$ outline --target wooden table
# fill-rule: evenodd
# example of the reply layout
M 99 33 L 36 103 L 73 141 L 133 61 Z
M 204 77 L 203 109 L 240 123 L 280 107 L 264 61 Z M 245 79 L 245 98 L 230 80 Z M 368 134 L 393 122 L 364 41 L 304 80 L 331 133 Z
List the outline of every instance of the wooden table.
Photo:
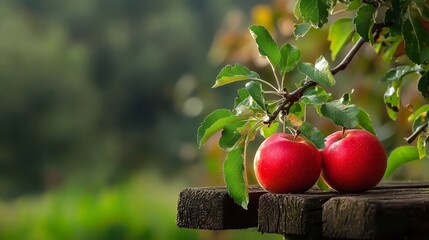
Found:
M 243 209 L 234 203 L 229 196 L 225 187 L 186 188 L 180 194 L 178 203 L 177 222 L 178 227 L 200 229 L 217 230 L 254 228 L 263 233 L 275 233 L 284 235 L 286 239 L 429 239 L 429 182 L 392 182 L 381 184 L 372 190 L 358 194 L 341 194 L 334 192 L 324 192 L 315 188 L 303 194 L 276 194 L 268 193 L 257 186 L 250 187 L 249 195 L 250 199 L 248 210 Z

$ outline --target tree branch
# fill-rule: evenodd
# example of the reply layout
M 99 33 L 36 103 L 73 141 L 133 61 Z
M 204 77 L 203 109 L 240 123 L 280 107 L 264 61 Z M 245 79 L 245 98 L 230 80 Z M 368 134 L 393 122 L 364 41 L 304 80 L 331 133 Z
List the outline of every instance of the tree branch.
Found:
M 267 124 L 271 124 L 275 119 L 281 111 L 285 111 L 287 115 L 290 108 L 295 102 L 299 101 L 305 91 L 310 88 L 317 85 L 317 82 L 312 81 L 308 81 L 302 86 L 294 91 L 290 93 L 285 93 L 281 102 L 276 108 L 273 113 L 268 116 L 269 118 L 263 123 Z M 361 37 L 356 44 L 352 48 L 339 65 L 330 70 L 333 75 L 334 75 L 340 71 L 345 69 L 351 61 L 355 55 L 365 42 Z
M 299 101 L 305 91 L 311 87 L 318 85 L 313 81 L 308 81 L 302 86 L 294 91 L 290 93 L 284 92 L 282 100 L 273 113 L 268 115 L 268 119 L 263 123 L 267 124 L 271 124 L 275 119 L 281 111 L 284 111 L 287 115 L 289 110 L 295 102 Z M 352 48 L 340 63 L 335 67 L 330 70 L 333 75 L 334 75 L 343 70 L 348 66 L 356 54 L 364 44 L 365 40 L 361 37 Z M 377 40 L 383 27 L 387 26 L 383 23 L 375 23 L 373 27 L 373 36 L 375 40 Z M 371 3 L 374 3 L 378 5 L 378 2 L 374 1 Z
M 334 75 L 340 71 L 345 69 L 351 61 L 355 55 L 359 50 L 365 42 L 366 41 L 362 38 L 359 38 L 359 39 L 355 45 L 354 45 L 350 51 L 341 62 L 340 64 L 339 64 L 331 70 L 331 73 Z

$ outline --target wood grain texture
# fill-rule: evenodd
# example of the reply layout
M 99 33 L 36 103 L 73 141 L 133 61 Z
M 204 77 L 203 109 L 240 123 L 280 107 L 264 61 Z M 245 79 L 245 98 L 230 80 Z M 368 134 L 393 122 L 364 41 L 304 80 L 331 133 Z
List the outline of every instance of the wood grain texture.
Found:
M 186 228 L 204 229 L 211 230 L 241 229 L 255 227 L 257 226 L 258 210 L 258 201 L 260 196 L 266 193 L 262 188 L 253 186 L 249 188 L 249 201 L 248 210 L 245 210 L 238 205 L 234 203 L 232 199 L 229 195 L 225 187 L 195 188 L 189 188 L 185 189 L 180 193 L 179 197 L 176 222 L 179 227 Z
M 321 219 L 322 215 L 322 204 L 335 195 L 331 193 L 325 193 L 318 191 L 312 191 L 305 194 L 274 194 L 268 193 L 261 197 L 259 201 L 258 231 L 268 233 L 278 233 L 286 236 L 295 238 L 299 235 L 305 236 L 306 239 L 316 239 L 322 236 L 322 223 Z
M 385 189 L 373 190 L 363 194 L 337 197 L 332 198 L 325 203 L 323 207 L 322 219 L 323 223 L 323 235 L 328 238 L 351 239 L 429 239 L 429 188 L 400 188 L 398 189 Z

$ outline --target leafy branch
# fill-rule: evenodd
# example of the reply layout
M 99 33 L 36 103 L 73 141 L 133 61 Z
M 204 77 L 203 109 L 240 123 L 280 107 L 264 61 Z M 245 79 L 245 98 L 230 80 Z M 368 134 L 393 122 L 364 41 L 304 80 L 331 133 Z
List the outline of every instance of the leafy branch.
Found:
M 248 185 L 246 173 L 246 159 L 248 144 L 255 139 L 258 132 L 266 138 L 278 131 L 279 126 L 283 124 L 283 132 L 288 128 L 295 137 L 299 134 L 320 149 L 325 147 L 323 133 L 306 121 L 306 110 L 309 105 L 316 108 L 318 114 L 329 119 L 335 124 L 344 128 L 360 127 L 375 134 L 369 114 L 362 109 L 351 103 L 351 93 L 346 93 L 339 99 L 333 100 L 330 94 L 323 87 L 333 87 L 336 81 L 334 77 L 338 72 L 345 70 L 365 43 L 369 43 L 387 61 L 392 60 L 402 40 L 405 45 L 405 53 L 415 65 L 405 65 L 390 69 L 380 81 L 388 84 L 384 99 L 388 116 L 395 120 L 400 107 L 400 91 L 404 77 L 409 74 L 416 73 L 420 75 L 418 87 L 424 98 L 429 100 L 429 44 L 428 31 L 422 24 L 420 18 L 429 22 L 429 6 L 421 1 L 410 2 L 392 1 L 389 5 L 375 0 L 338 1 L 334 0 L 297 0 L 294 14 L 304 23 L 297 24 L 294 32 L 297 37 L 303 37 L 312 28 L 320 28 L 326 23 L 336 4 L 345 4 L 344 11 L 352 11 L 356 15 L 352 18 L 339 18 L 330 26 L 328 38 L 333 60 L 356 34 L 360 37 L 337 66 L 330 68 L 328 61 L 322 56 L 317 59 L 314 64 L 302 62 L 300 49 L 288 43 L 279 46 L 265 27 L 252 25 L 249 29 L 261 57 L 268 61 L 273 73 L 272 81 L 264 79 L 257 73 L 240 64 L 225 66 L 219 73 L 213 87 L 218 87 L 237 82 L 246 81 L 244 87 L 240 88 L 232 110 L 222 109 L 216 110 L 206 117 L 198 130 L 197 141 L 200 146 L 216 133 L 222 132 L 218 145 L 227 152 L 224 164 L 224 177 L 229 193 L 236 203 L 246 209 L 248 202 Z M 403 163 L 399 154 L 408 154 L 405 162 L 414 159 L 417 152 L 419 159 L 426 157 L 426 143 L 429 139 L 425 134 L 421 134 L 427 128 L 429 120 L 429 103 L 415 111 L 408 121 L 414 121 L 412 135 L 406 139 L 409 143 L 418 138 L 417 147 L 413 148 L 404 147 L 392 152 L 390 163 L 393 164 L 389 171 Z M 285 88 L 284 82 L 293 80 L 287 78 L 287 74 L 296 69 L 305 76 L 293 91 Z M 379 14 L 381 4 L 385 8 L 383 14 Z M 269 101 L 264 97 L 271 94 Z M 264 86 L 270 89 L 264 91 Z
M 290 93 L 286 93 L 282 96 L 285 97 L 272 114 L 270 114 L 268 119 L 263 122 L 269 125 L 276 119 L 280 112 L 283 112 L 286 116 L 288 113 L 290 108 L 294 103 L 299 101 L 303 95 L 306 90 L 317 85 L 318 83 L 314 81 L 309 81 L 302 85 L 301 87 Z M 359 38 L 359 39 L 349 52 L 339 64 L 329 71 L 334 75 L 341 71 L 345 69 L 362 46 L 365 42 L 364 38 Z M 379 31 L 377 31 L 378 36 Z
M 318 83 L 314 81 L 308 81 L 302 86 L 291 93 L 287 93 L 283 94 L 284 99 L 282 101 L 275 110 L 272 114 L 270 114 L 268 119 L 263 123 L 269 124 L 276 119 L 279 113 L 282 112 L 287 115 L 290 108 L 295 102 L 299 101 L 303 94 L 306 90 L 317 85 Z M 365 41 L 361 36 L 353 47 L 349 51 L 341 62 L 335 67 L 329 71 L 334 75 L 343 70 L 345 70 L 361 47 L 364 45 Z M 374 33 L 374 39 L 377 39 L 382 29 L 386 25 L 382 24 L 375 24 L 373 29 Z

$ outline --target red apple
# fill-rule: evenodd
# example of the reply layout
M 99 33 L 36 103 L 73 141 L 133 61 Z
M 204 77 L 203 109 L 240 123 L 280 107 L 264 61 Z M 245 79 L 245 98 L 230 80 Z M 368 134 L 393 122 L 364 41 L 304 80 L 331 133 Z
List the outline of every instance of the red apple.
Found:
M 293 135 L 281 133 L 277 133 L 267 138 L 259 147 L 255 155 L 254 168 L 256 177 L 260 185 L 266 190 L 273 193 L 297 193 L 304 192 L 311 188 L 315 183 L 320 175 L 322 163 L 320 153 L 317 148 L 299 136 L 295 140 Z
M 322 171 L 322 177 L 329 186 L 337 191 L 349 193 L 366 191 L 372 188 L 379 183 L 385 173 L 387 162 L 387 157 L 386 152 L 381 142 L 372 134 L 364 130 L 356 129 L 344 131 L 344 137 L 342 131 L 335 132 L 327 137 L 325 142 L 326 148 L 321 151 L 323 164 Z

